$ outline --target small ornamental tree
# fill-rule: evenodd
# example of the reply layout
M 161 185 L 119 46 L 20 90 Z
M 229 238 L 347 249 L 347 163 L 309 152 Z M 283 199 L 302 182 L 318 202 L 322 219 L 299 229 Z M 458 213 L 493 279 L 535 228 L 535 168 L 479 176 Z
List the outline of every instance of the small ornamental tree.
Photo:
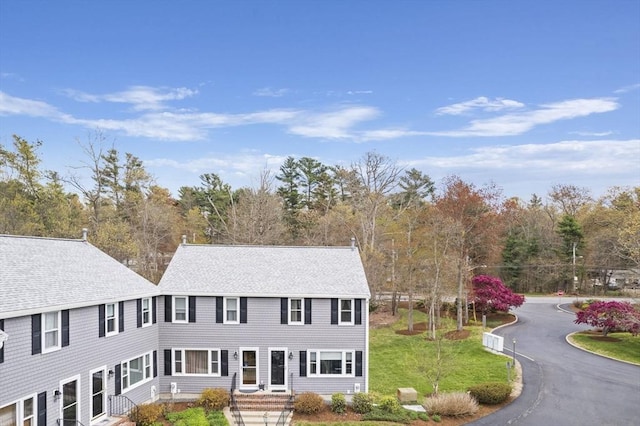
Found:
M 587 324 L 602 330 L 603 337 L 612 331 L 622 331 L 629 332 L 636 337 L 640 332 L 640 311 L 636 310 L 629 302 L 607 301 L 595 301 L 583 310 L 576 313 L 575 324 Z
M 523 295 L 516 294 L 510 289 L 504 285 L 500 278 L 487 275 L 479 275 L 474 277 L 472 281 L 474 294 L 474 301 L 476 308 L 484 314 L 494 311 L 503 311 L 507 312 L 512 307 L 516 308 L 520 306 L 524 303 L 525 299 Z

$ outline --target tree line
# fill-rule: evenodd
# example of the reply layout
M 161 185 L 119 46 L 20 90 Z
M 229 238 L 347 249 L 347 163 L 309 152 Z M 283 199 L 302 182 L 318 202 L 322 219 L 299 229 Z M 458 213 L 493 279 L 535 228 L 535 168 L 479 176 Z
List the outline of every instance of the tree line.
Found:
M 214 173 L 202 174 L 198 185 L 181 187 L 176 197 L 154 180 L 137 156 L 106 146 L 106 138 L 98 132 L 80 145 L 85 161 L 65 171 L 42 170 L 39 152 L 42 141 L 30 142 L 15 134 L 11 147 L 0 146 L 0 234 L 77 238 L 81 228 L 89 228 L 89 242 L 157 284 L 183 234 L 189 243 L 328 246 L 347 245 L 352 237 L 358 245 L 374 299 L 385 292 L 406 294 L 426 300 L 434 317 L 443 295 L 456 295 L 460 301 L 465 298 L 473 275 L 495 274 L 514 292 L 593 291 L 596 280 L 606 285 L 613 269 L 640 268 L 640 187 L 611 187 L 606 195 L 593 199 L 588 189 L 560 183 L 549 189 L 545 200 L 533 193 L 529 201 L 505 197 L 495 184 L 478 187 L 452 174 L 438 185 L 426 174 L 413 168 L 407 170 L 386 156 L 371 151 L 349 166 L 327 165 L 309 157 L 287 158 L 275 175 L 263 170 L 255 187 L 233 188 Z

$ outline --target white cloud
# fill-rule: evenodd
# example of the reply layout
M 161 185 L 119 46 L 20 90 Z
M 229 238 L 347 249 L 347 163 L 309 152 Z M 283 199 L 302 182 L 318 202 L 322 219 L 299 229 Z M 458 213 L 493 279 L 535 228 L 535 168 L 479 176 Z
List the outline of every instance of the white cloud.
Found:
M 614 93 L 619 94 L 625 93 L 640 89 L 640 83 L 635 83 L 637 84 L 634 84 L 622 87 L 616 90 L 614 90 Z
M 593 99 L 576 99 L 541 105 L 539 109 L 525 112 L 508 114 L 493 118 L 487 119 L 472 120 L 469 126 L 459 130 L 436 132 L 429 132 L 430 135 L 455 137 L 488 136 L 509 136 L 523 134 L 538 125 L 551 123 L 557 121 L 586 116 L 597 113 L 602 113 L 616 110 L 619 106 L 615 99 L 607 98 L 597 98 Z
M 371 90 L 357 90 L 351 91 L 347 91 L 347 94 L 350 95 L 367 94 L 373 94 L 373 91 Z
M 467 101 L 446 106 L 438 108 L 435 113 L 438 115 L 460 115 L 476 109 L 492 112 L 499 111 L 506 109 L 517 109 L 522 108 L 526 105 L 517 101 L 501 98 L 496 98 L 492 100 L 486 97 L 477 97 L 477 98 Z
M 26 115 L 36 117 L 45 117 L 54 118 L 60 116 L 61 114 L 56 108 L 44 102 L 15 97 L 0 91 L 0 115 Z
M 421 136 L 427 134 L 424 132 L 407 130 L 405 129 L 379 129 L 377 130 L 364 131 L 359 134 L 359 138 L 363 141 L 387 140 L 392 139 L 396 139 L 406 137 L 417 136 Z
M 152 110 L 162 110 L 167 108 L 165 102 L 185 99 L 196 95 L 198 91 L 182 87 L 178 88 L 157 88 L 146 86 L 133 86 L 124 91 L 100 95 L 92 94 L 72 89 L 65 89 L 61 91 L 65 95 L 79 102 L 88 102 L 97 103 L 102 102 L 123 103 L 133 105 L 133 109 L 137 111 Z
M 371 120 L 379 116 L 380 112 L 375 107 L 361 106 L 353 106 L 340 109 L 336 111 L 321 113 L 307 113 L 299 120 L 289 127 L 288 131 L 293 134 L 308 137 L 334 139 L 354 138 L 354 134 L 351 128 L 361 122 Z
M 289 89 L 284 88 L 278 89 L 273 89 L 269 87 L 265 87 L 265 88 L 258 89 L 252 93 L 254 96 L 265 97 L 281 97 L 288 93 Z
M 573 134 L 580 136 L 584 136 L 601 137 L 608 136 L 614 134 L 614 132 L 612 131 L 595 132 L 579 131 L 573 131 L 568 133 Z

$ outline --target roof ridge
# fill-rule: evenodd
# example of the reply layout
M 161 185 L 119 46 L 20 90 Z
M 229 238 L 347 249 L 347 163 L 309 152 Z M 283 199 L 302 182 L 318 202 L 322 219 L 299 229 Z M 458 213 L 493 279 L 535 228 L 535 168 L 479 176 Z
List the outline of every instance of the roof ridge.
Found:
M 71 238 L 53 237 L 39 236 L 17 235 L 7 234 L 0 234 L 0 237 L 5 238 L 28 239 L 46 240 L 59 241 L 83 242 L 88 242 L 81 238 L 75 238 L 77 239 Z

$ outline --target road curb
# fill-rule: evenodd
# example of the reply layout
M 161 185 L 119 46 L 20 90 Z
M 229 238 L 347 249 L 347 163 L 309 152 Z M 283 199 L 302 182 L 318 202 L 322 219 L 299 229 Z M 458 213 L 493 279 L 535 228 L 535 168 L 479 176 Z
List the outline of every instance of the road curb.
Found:
M 580 331 L 575 331 L 565 336 L 565 339 L 568 344 L 582 351 L 590 353 L 594 355 L 620 362 L 636 366 L 640 366 L 640 364 L 633 362 L 616 358 L 611 356 L 598 353 L 582 347 L 575 343 L 570 340 L 570 337 L 575 334 L 582 332 Z

